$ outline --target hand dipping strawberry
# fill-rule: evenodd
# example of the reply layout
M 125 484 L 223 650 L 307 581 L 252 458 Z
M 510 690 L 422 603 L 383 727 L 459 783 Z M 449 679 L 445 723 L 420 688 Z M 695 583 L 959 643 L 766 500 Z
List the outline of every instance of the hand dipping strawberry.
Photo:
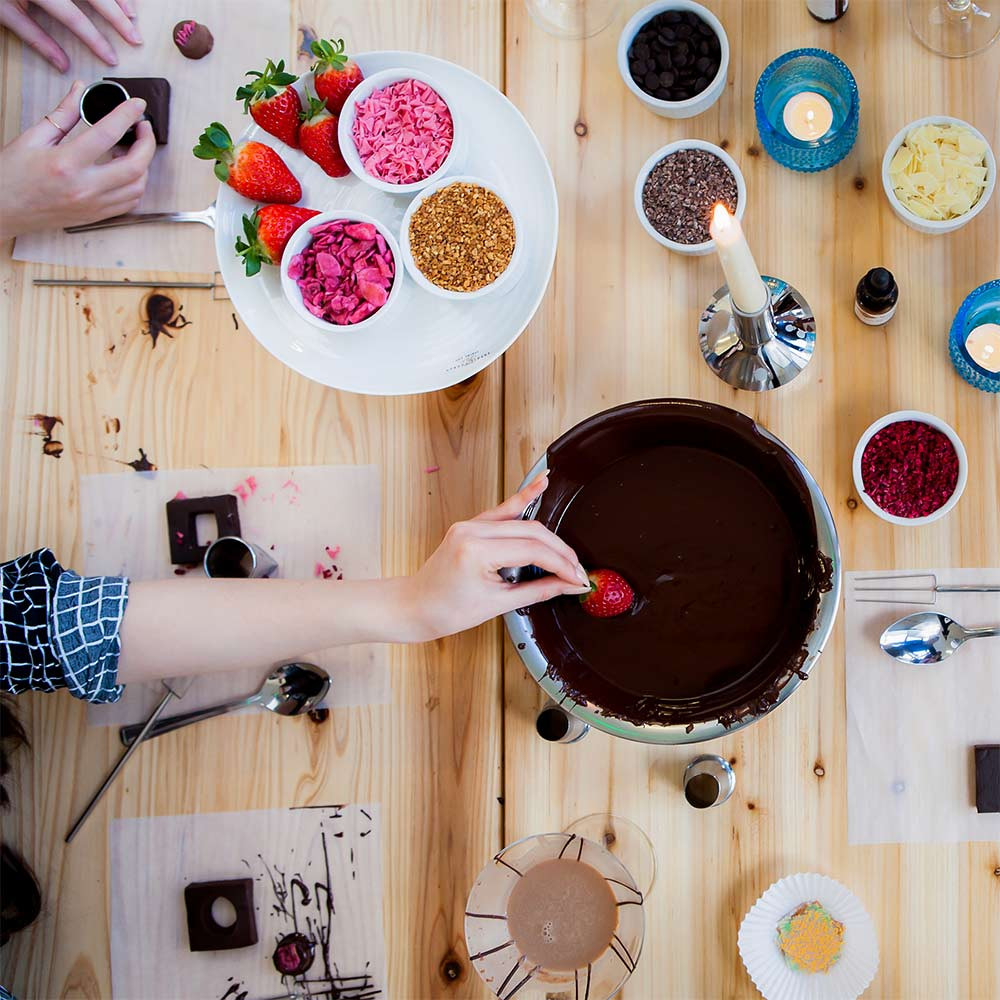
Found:
M 587 572 L 591 587 L 590 592 L 580 597 L 581 606 L 585 612 L 593 617 L 606 618 L 622 615 L 632 608 L 635 598 L 634 591 L 625 579 L 615 571 L 603 569 Z

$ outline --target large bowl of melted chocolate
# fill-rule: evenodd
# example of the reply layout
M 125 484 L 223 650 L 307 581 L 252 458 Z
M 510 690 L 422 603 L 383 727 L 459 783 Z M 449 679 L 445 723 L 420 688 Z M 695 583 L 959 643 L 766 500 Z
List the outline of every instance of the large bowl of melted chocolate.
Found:
M 742 413 L 714 404 L 680 398 L 633 402 L 590 417 L 561 436 L 525 479 L 548 467 L 551 485 L 523 516 L 543 522 L 575 549 L 585 567 L 614 569 L 627 579 L 637 594 L 632 610 L 618 618 L 595 619 L 584 613 L 576 597 L 564 597 L 506 615 L 506 626 L 521 658 L 534 679 L 554 700 L 591 725 L 615 735 L 646 743 L 688 743 L 713 739 L 753 722 L 779 705 L 808 677 L 832 629 L 840 597 L 840 555 L 834 522 L 820 488 L 796 456 L 779 440 Z M 528 566 L 514 572 L 517 577 L 538 572 Z

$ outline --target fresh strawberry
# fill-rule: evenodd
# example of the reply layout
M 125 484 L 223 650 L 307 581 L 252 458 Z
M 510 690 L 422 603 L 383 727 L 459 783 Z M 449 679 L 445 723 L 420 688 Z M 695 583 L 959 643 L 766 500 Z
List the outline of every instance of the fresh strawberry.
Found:
M 615 571 L 603 569 L 588 572 L 591 589 L 589 593 L 582 595 L 580 599 L 583 610 L 592 617 L 607 618 L 624 614 L 632 608 L 635 598 L 634 591 L 625 579 Z
M 217 161 L 214 170 L 219 180 L 226 183 L 240 194 L 252 200 L 288 204 L 296 203 L 302 196 L 301 186 L 279 155 L 270 146 L 254 141 L 244 141 L 234 147 L 229 131 L 218 121 L 205 128 L 192 152 L 198 158 Z
M 315 88 L 320 98 L 324 99 L 329 110 L 338 116 L 349 94 L 364 78 L 362 72 L 355 62 L 346 56 L 344 40 L 319 40 L 312 41 L 311 50 L 318 60 L 313 67 Z
M 338 118 L 327 110 L 326 104 L 322 99 L 309 96 L 307 109 L 301 114 L 302 122 L 299 131 L 300 146 L 305 155 L 321 166 L 325 173 L 333 177 L 342 177 L 348 175 L 350 171 L 341 153 L 338 137 Z
M 244 102 L 244 112 L 249 112 L 260 127 L 294 148 L 299 147 L 298 132 L 301 109 L 300 95 L 290 86 L 298 79 L 295 75 L 285 72 L 283 59 L 276 64 L 268 59 L 264 72 L 252 71 L 244 75 L 252 78 L 250 83 L 239 88 L 236 92 L 236 99 Z
M 316 210 L 281 204 L 270 204 L 257 209 L 250 215 L 243 217 L 243 228 L 246 239 L 237 238 L 235 245 L 236 254 L 243 258 L 247 276 L 253 276 L 259 272 L 262 264 L 279 265 L 288 241 L 293 232 L 308 219 L 319 214 Z

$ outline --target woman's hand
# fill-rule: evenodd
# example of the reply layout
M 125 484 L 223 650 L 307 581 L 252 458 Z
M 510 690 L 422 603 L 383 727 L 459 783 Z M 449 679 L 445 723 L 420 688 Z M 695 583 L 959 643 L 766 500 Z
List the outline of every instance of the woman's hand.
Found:
M 535 481 L 494 509 L 452 526 L 436 551 L 415 575 L 405 580 L 407 618 L 413 622 L 415 634 L 407 637 L 412 641 L 424 641 L 470 628 L 499 615 L 562 595 L 580 595 L 590 591 L 588 579 L 573 550 L 539 522 L 520 519 L 525 508 L 543 492 L 549 482 L 544 472 Z M 503 581 L 498 572 L 501 568 L 535 565 L 553 575 L 516 584 Z
M 157 147 L 149 121 L 140 121 L 146 102 L 133 98 L 120 105 L 93 126 L 69 139 L 64 137 L 79 121 L 79 101 L 84 85 L 77 80 L 57 108 L 0 150 L 0 238 L 5 240 L 22 233 L 87 223 L 129 212 L 136 207 L 145 190 L 148 168 Z M 97 163 L 137 121 L 137 138 L 126 154 L 105 162 Z
M 99 58 L 109 65 L 117 65 L 118 60 L 114 49 L 87 15 L 71 0 L 0 0 L 0 25 L 5 26 L 62 73 L 69 68 L 70 62 L 66 52 L 31 16 L 31 8 L 36 8 L 63 25 L 76 36 Z M 96 13 L 124 39 L 134 45 L 142 45 L 142 37 L 131 19 L 136 15 L 132 0 L 90 0 L 89 7 Z

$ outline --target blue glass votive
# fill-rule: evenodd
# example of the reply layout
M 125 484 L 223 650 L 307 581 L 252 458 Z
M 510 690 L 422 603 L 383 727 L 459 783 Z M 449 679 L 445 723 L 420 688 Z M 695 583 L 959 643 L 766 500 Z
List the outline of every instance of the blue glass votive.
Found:
M 988 323 L 1000 324 L 1000 279 L 995 279 L 974 289 L 962 303 L 952 323 L 949 335 L 949 352 L 954 368 L 965 381 L 980 390 L 996 393 L 1000 392 L 1000 374 L 988 371 L 973 361 L 965 345 L 970 333 L 978 326 Z
M 784 167 L 803 172 L 823 171 L 841 161 L 852 149 L 858 132 L 860 101 L 856 81 L 847 66 L 832 53 L 816 48 L 802 48 L 785 53 L 772 62 L 763 72 L 756 86 L 754 98 L 755 117 L 762 144 L 771 157 Z M 823 96 L 831 105 L 833 120 L 830 129 L 816 141 L 803 140 L 793 137 L 786 128 L 783 119 L 785 106 L 792 97 L 805 91 L 813 91 Z

